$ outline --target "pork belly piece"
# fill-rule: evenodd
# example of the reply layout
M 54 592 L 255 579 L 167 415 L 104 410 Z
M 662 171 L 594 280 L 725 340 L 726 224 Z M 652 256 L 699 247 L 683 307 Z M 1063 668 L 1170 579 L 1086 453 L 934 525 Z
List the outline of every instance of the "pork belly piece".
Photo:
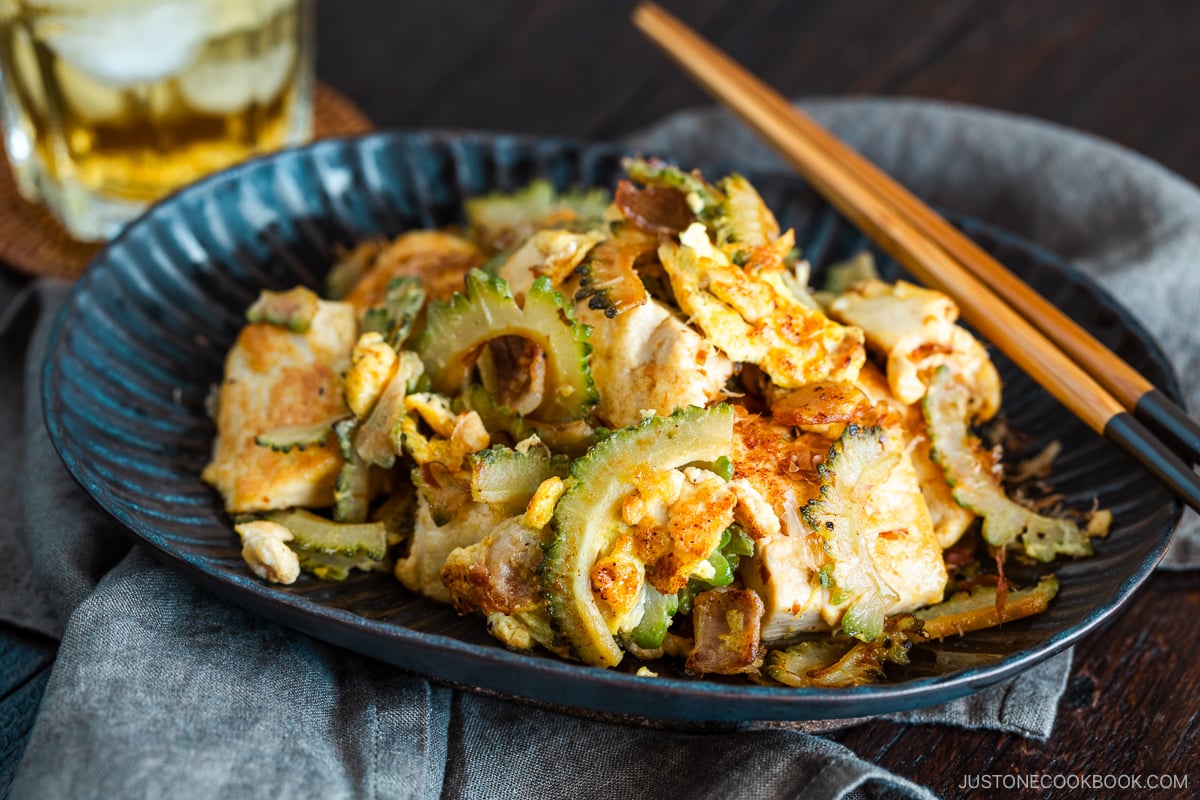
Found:
M 462 614 L 477 610 L 486 615 L 497 613 L 511 615 L 536 609 L 541 605 L 539 568 L 542 557 L 543 533 L 528 526 L 524 515 L 518 515 L 501 521 L 490 528 L 480 542 L 455 549 L 448 554 L 440 575 L 457 611 Z
M 235 514 L 301 506 L 318 507 L 333 503 L 333 489 L 342 461 L 335 437 L 329 435 L 322 444 L 281 452 L 255 443 L 256 437 L 281 428 L 317 424 L 346 414 L 342 375 L 350 367 L 350 356 L 357 332 L 354 308 L 347 303 L 320 301 L 308 331 L 302 334 L 266 322 L 246 325 L 226 358 L 225 375 L 219 390 L 216 420 L 218 432 L 211 461 L 201 476 L 222 494 L 228 513 Z
M 686 662 L 687 669 L 697 673 L 736 674 L 753 671 L 760 665 L 764 649 L 762 645 L 760 625 L 764 609 L 763 602 L 755 592 L 726 587 L 698 593 L 694 601 L 695 647 Z

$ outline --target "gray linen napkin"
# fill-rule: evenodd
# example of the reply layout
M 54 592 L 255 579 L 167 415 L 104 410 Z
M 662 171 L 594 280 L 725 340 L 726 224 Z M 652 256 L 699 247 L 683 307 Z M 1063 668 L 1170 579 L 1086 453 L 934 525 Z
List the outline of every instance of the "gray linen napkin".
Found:
M 14 781 L 12 797 L 276 797 L 286 793 L 336 797 L 480 797 L 615 794 L 637 797 L 686 792 L 697 796 L 930 797 L 929 792 L 866 763 L 839 745 L 802 732 L 769 726 L 698 734 L 648 730 L 584 720 L 443 688 L 281 628 L 209 596 L 126 542 L 118 526 L 90 505 L 53 454 L 41 422 L 36 378 L 51 314 L 63 297 L 63 286 L 45 282 L 0 314 L 12 324 L 0 330 L 0 418 L 5 421 L 0 477 L 13 477 L 21 495 L 0 527 L 0 552 L 24 560 L 41 581 L 6 586 L 0 594 L 0 618 L 54 635 L 61 630 L 62 645 L 27 752 Z M 960 194 L 932 195 L 936 203 L 1030 234 L 1001 213 L 982 213 L 967 201 L 977 193 L 1029 204 L 1032 189 L 1018 181 L 990 183 L 999 169 L 969 147 L 998 127 L 1022 138 L 1048 164 L 1081 154 L 1091 171 L 1107 164 L 1144 193 L 1144 210 L 1171 206 L 1152 191 L 1156 183 L 1193 213 L 1162 232 L 1166 242 L 1200 229 L 1200 198 L 1187 186 L 1150 164 L 1107 145 L 1043 125 L 926 104 L 821 104 L 840 134 L 856 141 L 909 141 L 911 125 L 924 132 L 923 145 L 956 164 L 947 177 Z M 1007 684 L 949 705 L 892 716 L 895 720 L 985 727 L 1044 738 L 1049 733 L 1070 665 L 1069 652 Z M 703 145 L 759 159 L 730 122 L 675 119 L 674 142 L 660 129 L 637 141 L 649 149 L 678 151 Z M 1140 258 L 1153 260 L 1159 215 L 1135 237 Z M 1064 208 L 1043 210 L 1068 216 L 1072 207 L 1089 208 L 1083 179 Z M 925 183 L 909 181 L 922 193 L 933 187 L 939 160 L 925 158 Z M 875 132 L 864 140 L 854 138 L 857 130 Z

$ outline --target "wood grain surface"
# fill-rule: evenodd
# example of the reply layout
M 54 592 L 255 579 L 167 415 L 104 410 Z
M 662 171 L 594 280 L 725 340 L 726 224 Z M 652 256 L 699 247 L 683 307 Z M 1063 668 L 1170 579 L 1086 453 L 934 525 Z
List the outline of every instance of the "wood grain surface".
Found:
M 1200 32 L 1200 4 L 1190 0 L 953 0 L 803 0 L 666 0 L 665 6 L 787 95 L 883 94 L 928 97 L 1033 115 L 1109 138 L 1143 153 L 1195 182 L 1200 180 L 1200 72 L 1196 67 Z M 318 3 L 318 75 L 358 104 L 378 126 L 472 128 L 608 139 L 633 131 L 672 111 L 708 103 L 703 95 L 630 26 L 628 0 L 523 0 L 412 2 L 359 0 Z M 1100 798 L 1200 796 L 1200 624 L 1200 573 L 1159 573 L 1114 623 L 1081 643 L 1054 733 L 1046 743 L 1015 736 L 945 727 L 869 723 L 833 736 L 859 754 L 946 797 Z M 0 796 L 4 795 L 48 674 L 54 648 L 49 641 L 0 625 Z M 1033 774 L 1188 775 L 1186 790 L 962 791 L 964 776 Z

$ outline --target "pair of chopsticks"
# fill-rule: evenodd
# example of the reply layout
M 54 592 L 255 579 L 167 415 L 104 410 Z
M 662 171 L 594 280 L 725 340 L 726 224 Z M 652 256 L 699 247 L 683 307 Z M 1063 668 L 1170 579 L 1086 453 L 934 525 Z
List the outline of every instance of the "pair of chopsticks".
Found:
M 1152 384 L 921 201 L 683 23 L 653 3 L 643 3 L 634 10 L 634 23 L 706 90 L 755 131 L 839 211 L 921 281 L 944 292 L 957 302 L 963 318 L 1088 426 L 1129 453 L 1193 509 L 1200 511 L 1200 478 L 1190 465 L 1200 461 L 1200 427 Z M 1150 424 L 1183 455 L 1186 462 L 1147 428 Z

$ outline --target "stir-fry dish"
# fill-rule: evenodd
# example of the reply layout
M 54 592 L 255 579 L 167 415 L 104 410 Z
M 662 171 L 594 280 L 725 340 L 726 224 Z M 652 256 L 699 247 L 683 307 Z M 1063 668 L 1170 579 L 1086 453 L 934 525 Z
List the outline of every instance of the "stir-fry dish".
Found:
M 203 478 L 221 492 L 253 573 L 272 583 L 293 583 L 302 573 L 337 582 L 354 570 L 390 572 L 408 589 L 480 617 L 490 634 L 514 650 L 541 649 L 600 668 L 674 656 L 693 674 L 747 675 L 753 680 L 799 687 L 839 687 L 882 680 L 887 663 L 907 664 L 910 647 L 1044 611 L 1058 589 L 1053 575 L 1019 588 L 1004 576 L 1005 558 L 1043 562 L 1091 554 L 1093 538 L 1107 534 L 1110 514 L 1034 502 L 1005 479 L 1000 445 L 987 446 L 977 432 L 1001 410 L 1001 381 L 985 347 L 957 322 L 956 304 L 938 291 L 879 280 L 867 253 L 831 269 L 821 291 L 811 290 L 808 265 L 752 185 L 736 173 L 715 182 L 658 161 L 630 160 L 616 190 L 559 193 L 547 182 L 466 202 L 462 229 L 408 231 L 392 241 L 362 243 L 333 266 L 321 297 L 309 288 L 262 292 L 230 353 L 214 401 L 218 436 Z M 1023 478 L 1044 478 L 1054 453 L 1049 450 L 1019 468 Z

